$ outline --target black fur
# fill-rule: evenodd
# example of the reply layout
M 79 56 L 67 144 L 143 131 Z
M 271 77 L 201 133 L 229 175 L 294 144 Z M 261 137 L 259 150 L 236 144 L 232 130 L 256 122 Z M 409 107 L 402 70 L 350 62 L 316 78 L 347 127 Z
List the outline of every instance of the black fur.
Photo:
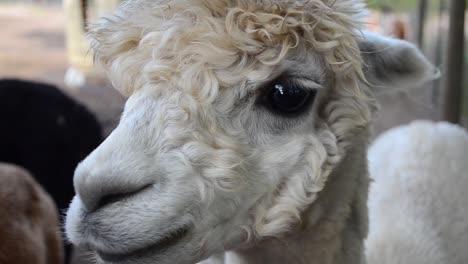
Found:
M 0 161 L 11 163 L 24 167 L 32 173 L 37 180 L 52 196 L 61 213 L 67 208 L 74 194 L 73 183 L 73 176 L 76 165 L 101 143 L 102 139 L 101 127 L 94 115 L 82 105 L 71 98 L 54 86 L 35 82 L 8 79 L 0 81 Z

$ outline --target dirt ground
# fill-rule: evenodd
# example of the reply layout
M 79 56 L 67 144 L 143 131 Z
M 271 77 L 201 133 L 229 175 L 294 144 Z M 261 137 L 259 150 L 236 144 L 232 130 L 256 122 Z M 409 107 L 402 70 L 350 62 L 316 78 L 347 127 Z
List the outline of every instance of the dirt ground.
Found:
M 0 6 L 0 24 L 2 28 L 0 32 L 1 36 L 0 49 L 0 74 L 2 77 L 7 76 L 12 76 L 29 79 L 34 79 L 57 83 L 61 79 L 66 66 L 64 33 L 62 27 L 64 18 L 60 14 L 60 9 L 56 8 L 52 9 L 32 8 L 17 5 L 19 6 Z
M 96 114 L 103 125 L 107 135 L 114 128 L 122 110 L 125 99 L 117 93 L 104 78 L 91 78 L 83 88 L 73 90 L 64 86 L 64 75 L 67 68 L 67 61 L 65 49 L 66 44 L 64 40 L 64 17 L 60 7 L 34 7 L 22 5 L 0 5 L 0 78 L 11 77 L 49 82 L 57 85 L 69 94 L 85 104 Z M 431 119 L 435 118 L 436 109 L 431 101 L 431 91 L 429 83 L 426 87 L 416 89 L 409 93 L 404 92 L 390 93 L 379 96 L 382 106 L 382 110 L 377 116 L 374 126 L 375 135 L 391 127 L 408 122 L 415 119 Z M 74 264 L 81 264 L 86 263 L 80 257 Z

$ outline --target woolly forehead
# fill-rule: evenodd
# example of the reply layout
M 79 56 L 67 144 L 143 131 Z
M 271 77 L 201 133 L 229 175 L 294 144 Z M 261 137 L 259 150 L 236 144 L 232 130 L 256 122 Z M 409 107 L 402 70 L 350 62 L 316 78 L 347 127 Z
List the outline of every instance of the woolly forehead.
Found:
M 359 25 L 354 18 L 363 7 L 353 0 L 272 1 L 268 0 L 249 1 L 207 0 L 185 1 L 181 0 L 149 1 L 127 1 L 120 7 L 115 16 L 103 19 L 100 23 L 91 28 L 91 42 L 97 61 L 103 65 L 115 87 L 128 96 L 143 86 L 159 83 L 182 89 L 193 94 L 216 94 L 219 87 L 227 87 L 247 81 L 257 82 L 268 77 L 284 60 L 307 52 L 317 54 L 322 58 L 327 69 L 343 77 L 354 75 L 362 76 L 362 60 L 354 33 L 359 29 Z

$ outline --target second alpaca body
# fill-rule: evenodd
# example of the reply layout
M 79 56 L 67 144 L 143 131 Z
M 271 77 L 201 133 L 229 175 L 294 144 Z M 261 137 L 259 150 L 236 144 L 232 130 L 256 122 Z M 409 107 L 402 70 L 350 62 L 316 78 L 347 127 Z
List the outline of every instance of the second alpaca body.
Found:
M 468 252 L 466 248 L 468 244 L 468 193 L 466 189 L 468 185 L 468 134 L 464 129 L 448 123 L 436 123 L 428 121 L 417 121 L 405 126 L 398 127 L 384 133 L 370 147 L 368 156 L 371 176 L 374 180 L 371 185 L 369 196 L 370 233 L 366 243 L 368 264 L 461 264 L 468 263 Z

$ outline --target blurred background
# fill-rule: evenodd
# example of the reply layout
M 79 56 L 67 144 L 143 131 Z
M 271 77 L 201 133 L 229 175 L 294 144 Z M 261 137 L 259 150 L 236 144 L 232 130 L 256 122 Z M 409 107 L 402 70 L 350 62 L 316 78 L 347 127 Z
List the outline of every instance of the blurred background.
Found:
M 0 0 L 0 78 L 16 78 L 43 82 L 55 85 L 63 92 L 87 107 L 97 118 L 102 127 L 104 139 L 116 125 L 126 99 L 115 91 L 99 69 L 94 69 L 88 43 L 85 38 L 86 24 L 111 11 L 118 5 L 119 0 Z M 466 65 L 468 61 L 468 42 L 463 41 L 468 32 L 465 17 L 466 3 L 460 0 L 367 0 L 370 11 L 366 19 L 366 25 L 369 30 L 413 42 L 423 50 L 425 54 L 441 70 L 442 78 L 419 87 L 403 87 L 398 91 L 394 91 L 379 95 L 382 108 L 376 117 L 373 126 L 374 137 L 392 127 L 410 122 L 416 119 L 447 120 L 468 127 L 468 84 L 464 77 L 468 72 Z M 85 263 L 82 257 L 78 257 L 73 263 Z

